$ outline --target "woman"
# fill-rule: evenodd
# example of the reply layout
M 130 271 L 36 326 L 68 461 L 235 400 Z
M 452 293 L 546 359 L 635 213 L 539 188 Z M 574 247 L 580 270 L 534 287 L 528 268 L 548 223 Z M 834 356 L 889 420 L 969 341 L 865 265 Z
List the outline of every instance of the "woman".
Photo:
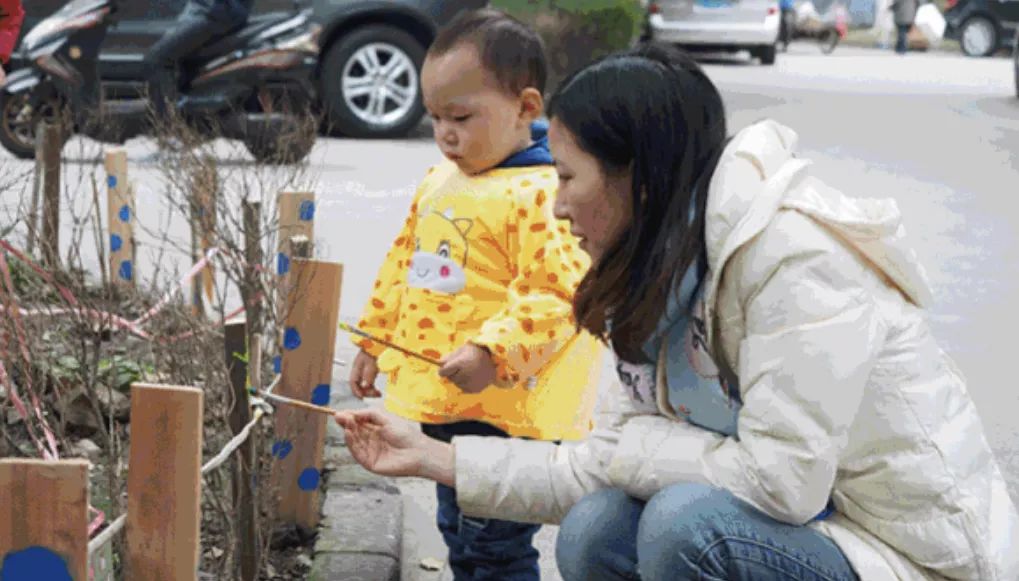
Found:
M 914 23 L 919 4 L 919 0 L 892 0 L 891 9 L 894 14 L 894 20 L 897 31 L 897 39 L 895 51 L 899 54 L 906 54 L 908 51 L 908 34 Z
M 604 58 L 565 81 L 550 103 L 550 143 L 561 181 L 556 206 L 595 263 L 573 300 L 579 326 L 608 340 L 617 356 L 622 384 L 605 389 L 595 432 L 585 441 L 562 444 L 464 437 L 445 445 L 425 438 L 411 425 L 374 410 L 337 414 L 352 453 L 366 468 L 382 474 L 423 476 L 454 487 L 466 515 L 560 524 L 557 562 L 565 580 L 634 579 L 1014 579 L 1019 576 L 1018 517 L 959 372 L 937 346 L 925 321 L 926 283 L 913 255 L 903 247 L 899 213 L 891 200 L 850 200 L 808 174 L 808 163 L 795 158 L 796 133 L 771 121 L 756 123 L 726 141 L 723 104 L 716 89 L 695 63 L 673 49 L 651 46 Z

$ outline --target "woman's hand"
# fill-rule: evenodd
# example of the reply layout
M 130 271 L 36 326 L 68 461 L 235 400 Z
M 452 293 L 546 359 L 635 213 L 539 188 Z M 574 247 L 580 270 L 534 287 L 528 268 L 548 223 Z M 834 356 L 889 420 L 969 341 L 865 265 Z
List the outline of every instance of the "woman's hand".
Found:
M 358 411 L 338 412 L 335 416 L 336 421 L 344 428 L 346 445 L 355 459 L 369 471 L 385 476 L 417 476 L 427 478 L 451 487 L 455 484 L 455 462 L 453 445 L 426 437 L 413 423 L 378 410 L 367 409 Z

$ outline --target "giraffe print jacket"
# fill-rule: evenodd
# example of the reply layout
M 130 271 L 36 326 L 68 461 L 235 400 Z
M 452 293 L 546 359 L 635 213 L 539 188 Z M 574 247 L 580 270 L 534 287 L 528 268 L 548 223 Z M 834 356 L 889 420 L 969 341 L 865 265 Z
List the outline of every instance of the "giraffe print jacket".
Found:
M 371 298 L 360 320 L 361 328 L 388 341 L 437 359 L 470 342 L 489 349 L 497 365 L 499 389 L 488 389 L 479 394 L 467 394 L 437 374 L 435 366 L 360 338 L 355 343 L 378 360 L 380 371 L 388 375 L 385 402 L 386 408 L 410 420 L 432 423 L 472 420 L 489 422 L 512 435 L 548 440 L 577 439 L 590 431 L 602 347 L 591 335 L 576 333 L 572 312 L 572 296 L 590 263 L 563 221 L 556 220 L 551 212 L 558 179 L 550 165 L 493 169 L 478 176 L 467 176 L 449 161 L 432 168 L 418 189 L 405 222 L 379 272 Z

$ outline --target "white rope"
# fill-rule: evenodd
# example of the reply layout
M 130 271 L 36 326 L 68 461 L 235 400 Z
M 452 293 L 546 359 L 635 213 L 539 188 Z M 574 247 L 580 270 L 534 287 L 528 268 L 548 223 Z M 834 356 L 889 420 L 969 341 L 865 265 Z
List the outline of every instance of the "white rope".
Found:
M 126 512 L 114 521 L 98 535 L 88 543 L 88 554 L 90 558 L 96 552 L 100 549 L 116 534 L 124 527 L 127 517 Z
M 256 408 L 252 419 L 218 454 L 204 465 L 201 472 L 203 476 L 222 465 L 237 448 L 246 441 L 252 429 L 260 420 L 264 414 L 262 407 Z

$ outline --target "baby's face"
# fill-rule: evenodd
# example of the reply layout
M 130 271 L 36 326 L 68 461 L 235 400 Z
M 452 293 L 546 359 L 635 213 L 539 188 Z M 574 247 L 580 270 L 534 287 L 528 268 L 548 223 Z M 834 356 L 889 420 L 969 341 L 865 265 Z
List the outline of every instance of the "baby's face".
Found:
M 476 50 L 470 44 L 462 44 L 443 54 L 430 56 L 425 60 L 421 77 L 424 103 L 432 119 L 435 140 L 443 154 L 455 163 L 467 174 L 472 175 L 491 169 L 515 152 L 527 146 L 529 139 L 530 118 L 521 97 L 510 94 L 499 86 L 494 76 L 484 69 Z

